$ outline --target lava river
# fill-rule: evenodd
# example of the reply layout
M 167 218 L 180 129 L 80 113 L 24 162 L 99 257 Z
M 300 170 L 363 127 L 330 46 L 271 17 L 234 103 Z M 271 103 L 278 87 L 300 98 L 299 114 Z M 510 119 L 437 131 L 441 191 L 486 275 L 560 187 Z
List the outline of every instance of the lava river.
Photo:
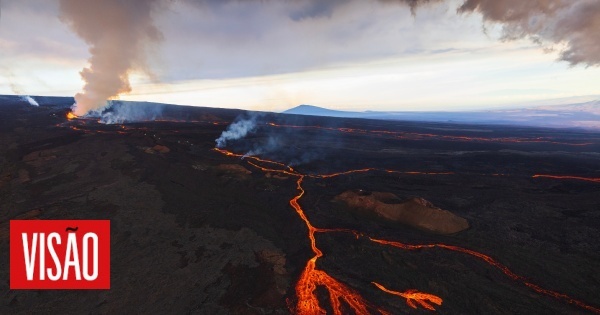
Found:
M 381 245 L 391 246 L 406 250 L 429 249 L 440 249 L 454 251 L 477 258 L 491 266 L 498 269 L 511 279 L 531 289 L 536 292 L 562 301 L 592 312 L 600 314 L 600 309 L 573 298 L 565 294 L 543 288 L 529 281 L 524 277 L 515 273 L 492 257 L 476 251 L 456 246 L 443 244 L 427 244 L 413 245 L 387 240 L 372 238 L 360 232 L 346 229 L 323 229 L 313 226 L 299 202 L 306 192 L 302 185 L 305 178 L 309 177 L 320 179 L 342 176 L 347 174 L 367 172 L 379 169 L 368 168 L 324 175 L 305 175 L 282 163 L 253 156 L 246 156 L 222 149 L 217 148 L 213 150 L 227 156 L 247 159 L 249 164 L 265 172 L 274 172 L 296 177 L 296 188 L 298 193 L 288 202 L 306 226 L 308 231 L 308 238 L 314 256 L 308 260 L 295 286 L 296 304 L 290 306 L 290 310 L 297 314 L 324 314 L 328 311 L 321 305 L 317 294 L 317 287 L 325 288 L 329 295 L 329 305 L 334 314 L 345 314 L 351 311 L 357 314 L 389 314 L 391 313 L 367 301 L 359 292 L 334 278 L 325 271 L 318 269 L 317 262 L 324 255 L 317 245 L 315 237 L 316 233 L 352 233 L 357 237 L 362 237 Z M 372 281 L 373 286 L 385 293 L 397 296 L 406 301 L 407 305 L 415 309 L 420 308 L 435 311 L 435 307 L 441 307 L 443 299 L 438 296 L 413 289 L 402 291 L 395 291 L 377 282 Z M 402 172 L 383 170 L 391 173 L 435 175 L 447 175 L 452 173 Z
M 307 236 L 314 256 L 308 260 L 295 286 L 296 304 L 289 307 L 291 311 L 298 314 L 326 314 L 326 310 L 320 303 L 317 293 L 317 287 L 324 287 L 329 295 L 330 308 L 334 314 L 344 314 L 351 311 L 357 314 L 390 314 L 389 312 L 367 301 L 360 293 L 334 278 L 325 271 L 318 269 L 317 262 L 324 255 L 317 245 L 315 237 L 316 233 L 352 233 L 357 237 L 361 237 L 378 244 L 407 250 L 428 249 L 439 249 L 457 252 L 477 258 L 491 266 L 498 269 L 508 277 L 538 293 L 554 298 L 600 315 L 600 309 L 562 293 L 556 291 L 545 289 L 529 281 L 524 277 L 514 273 L 510 269 L 491 257 L 473 250 L 456 246 L 443 244 L 406 244 L 395 241 L 372 238 L 360 232 L 346 229 L 324 229 L 313 226 L 299 202 L 306 192 L 302 185 L 304 178 L 325 179 L 357 173 L 363 173 L 377 171 L 389 173 L 413 175 L 452 175 L 452 172 L 428 172 L 400 171 L 372 168 L 359 169 L 329 174 L 303 174 L 297 171 L 283 163 L 253 156 L 247 156 L 216 148 L 212 150 L 226 156 L 246 159 L 249 164 L 265 172 L 273 172 L 295 177 L 298 194 L 289 201 L 290 206 L 294 209 L 309 231 Z M 401 291 L 395 291 L 373 280 L 373 286 L 385 293 L 399 297 L 414 309 L 421 308 L 432 311 L 441 306 L 443 302 L 442 297 L 412 289 Z M 73 115 L 67 115 L 68 121 L 77 121 L 77 125 L 65 124 L 60 124 L 59 127 L 67 127 L 73 130 L 88 133 L 124 133 L 130 129 L 139 130 L 139 127 L 128 128 L 121 124 L 121 130 L 106 131 L 86 128 L 87 120 Z M 598 178 L 536 174 L 532 178 L 541 178 L 571 180 L 582 180 L 592 182 L 600 182 Z M 518 142 L 542 142 L 557 143 L 550 140 L 544 139 L 523 140 L 519 138 Z M 342 129 L 338 131 L 359 133 L 363 130 Z M 270 124 L 271 126 L 304 128 L 307 126 L 281 126 Z M 466 139 L 454 139 L 465 141 Z

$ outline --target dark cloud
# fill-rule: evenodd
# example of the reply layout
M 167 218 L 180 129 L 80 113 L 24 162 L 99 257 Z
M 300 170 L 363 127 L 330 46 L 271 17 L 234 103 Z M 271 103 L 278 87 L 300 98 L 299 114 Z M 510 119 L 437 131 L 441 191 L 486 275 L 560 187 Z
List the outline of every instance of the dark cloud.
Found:
M 543 44 L 547 48 L 560 50 L 561 59 L 574 65 L 578 64 L 595 65 L 600 64 L 600 7 L 600 0 L 526 0 L 465 0 L 458 10 L 462 13 L 477 12 L 482 14 L 485 21 L 502 24 L 504 28 L 504 39 L 529 38 L 536 42 Z M 310 18 L 334 18 L 335 10 L 339 7 L 353 4 L 354 0 L 307 0 L 293 1 L 283 1 L 290 5 L 289 17 L 293 20 L 298 21 Z M 410 8 L 414 15 L 419 6 L 431 3 L 448 2 L 448 0 L 372 0 L 370 1 L 389 4 L 406 5 Z M 181 0 L 211 6 L 221 5 L 233 2 L 253 2 L 263 6 L 272 5 L 276 0 L 228 0 L 224 1 L 210 0 Z M 562 44 L 567 47 L 561 48 Z
M 265 34 L 276 34 L 272 39 L 282 41 L 267 49 L 273 57 L 283 47 L 294 41 L 305 43 L 300 49 L 296 60 L 290 60 L 291 64 L 326 64 L 328 50 L 345 51 L 334 55 L 336 59 L 345 60 L 343 55 L 362 54 L 343 47 L 359 47 L 364 39 L 355 33 L 367 29 L 372 32 L 377 29 L 368 29 L 368 24 L 349 26 L 345 14 L 352 14 L 373 4 L 408 7 L 415 16 L 423 5 L 452 2 L 448 0 L 201 0 L 60 0 L 60 13 L 63 21 L 90 46 L 90 66 L 80 73 L 86 82 L 83 93 L 76 95 L 78 112 L 82 114 L 105 104 L 104 100 L 130 90 L 128 75 L 132 69 L 145 69 L 145 55 L 146 44 L 160 39 L 161 31 L 155 27 L 154 13 L 161 13 L 169 5 L 178 4 L 191 5 L 198 10 L 197 20 L 184 33 L 199 41 L 201 46 L 214 46 L 239 55 L 252 56 L 253 41 L 265 46 L 262 41 Z M 600 29 L 600 1 L 596 0 L 458 0 L 460 5 L 458 13 L 481 13 L 485 22 L 502 24 L 506 40 L 528 38 L 550 49 L 559 50 L 561 59 L 573 64 L 600 65 L 600 38 L 597 34 Z M 305 25 L 306 34 L 283 33 L 280 29 L 294 28 L 293 23 Z M 328 34 L 324 38 L 331 39 L 332 43 L 311 42 L 311 36 L 320 32 Z M 274 72 L 268 66 L 260 65 L 252 66 L 255 73 Z M 365 10 L 361 22 L 377 19 L 377 16 L 369 16 L 373 11 Z M 256 58 L 268 59 L 272 57 L 255 56 L 244 60 L 247 64 L 256 64 Z M 410 42 L 411 46 L 403 51 L 420 50 L 418 40 Z M 380 54 L 377 47 L 361 47 L 370 53 Z M 203 19 L 222 22 L 205 25 Z M 193 67 L 195 73 L 203 71 L 202 67 Z M 385 53 L 399 53 L 392 49 Z M 379 32 L 389 32 L 385 28 Z
M 310 18 L 327 17 L 331 17 L 335 7 L 348 2 L 348 0 L 332 0 L 330 1 L 314 1 L 308 2 L 299 8 L 290 12 L 289 16 L 291 19 L 296 21 L 305 19 Z
M 560 51 L 561 59 L 573 65 L 582 64 L 590 66 L 600 64 L 600 0 L 581 0 L 577 1 L 565 0 L 530 0 L 526 1 L 518 0 L 466 0 L 463 5 L 459 8 L 459 12 L 477 12 L 482 14 L 485 21 L 497 23 L 501 23 L 504 27 L 504 35 L 505 39 L 529 38 L 551 49 L 556 49 Z
M 293 20 L 297 21 L 309 18 L 331 17 L 336 8 L 343 5 L 351 4 L 354 0 L 285 0 L 281 1 L 273 0 L 179 0 L 182 1 L 215 9 L 232 3 L 256 3 L 262 5 L 272 5 L 274 2 L 285 3 L 290 7 L 289 17 Z M 444 0 L 372 0 L 370 1 L 392 4 L 398 4 L 407 5 L 411 10 L 414 13 L 418 6 L 428 3 L 441 2 Z

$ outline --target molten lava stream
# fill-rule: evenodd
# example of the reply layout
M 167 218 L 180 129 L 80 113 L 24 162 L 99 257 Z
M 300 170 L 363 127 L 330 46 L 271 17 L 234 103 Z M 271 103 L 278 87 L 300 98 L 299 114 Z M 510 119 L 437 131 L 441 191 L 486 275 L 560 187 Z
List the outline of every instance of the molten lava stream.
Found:
M 385 311 L 375 307 L 369 303 L 357 292 L 334 278 L 325 272 L 316 268 L 316 264 L 318 259 L 323 256 L 322 252 L 316 245 L 315 233 L 321 233 L 345 231 L 346 232 L 350 230 L 338 229 L 323 229 L 315 228 L 308 219 L 302 208 L 298 202 L 305 192 L 302 186 L 305 175 L 299 175 L 297 182 L 297 189 L 300 193 L 290 200 L 290 204 L 305 223 L 308 229 L 308 234 L 311 244 L 311 248 L 315 256 L 308 261 L 296 285 L 296 294 L 298 302 L 295 310 L 297 314 L 325 314 L 326 312 L 319 304 L 316 290 L 318 286 L 324 287 L 328 292 L 331 305 L 334 314 L 339 315 L 344 313 L 342 301 L 356 314 L 370 314 L 370 309 L 382 314 L 389 314 Z M 402 293 L 385 289 L 380 285 L 374 282 L 372 283 L 385 292 L 405 298 L 408 305 L 413 308 L 417 308 L 417 304 L 429 310 L 436 310 L 428 302 L 434 303 L 438 305 L 442 305 L 442 299 L 434 295 L 419 292 L 415 290 L 410 290 Z
M 531 177 L 533 178 L 547 178 L 551 179 L 572 180 L 577 180 L 593 182 L 600 183 L 600 178 L 581 177 L 579 176 L 558 175 L 537 174 L 536 174 Z
M 322 286 L 328 291 L 330 304 L 334 314 L 339 315 L 344 314 L 347 307 L 356 314 L 371 314 L 370 310 L 383 314 L 389 313 L 370 304 L 356 291 L 331 276 L 327 272 L 317 269 L 317 261 L 324 253 L 316 246 L 315 233 L 342 232 L 355 232 L 345 229 L 322 229 L 314 227 L 307 217 L 299 202 L 305 192 L 302 186 L 302 182 L 306 176 L 295 171 L 290 167 L 278 162 L 253 157 L 249 157 L 258 162 L 286 167 L 288 170 L 270 169 L 249 161 L 249 164 L 265 172 L 276 172 L 298 177 L 296 186 L 299 193 L 291 199 L 289 203 L 307 227 L 312 251 L 314 255 L 307 263 L 296 285 L 297 304 L 294 310 L 297 314 L 326 314 L 325 309 L 320 306 L 317 294 L 317 287 Z M 419 305 L 427 309 L 434 310 L 428 302 L 441 305 L 442 299 L 434 295 L 417 292 L 416 290 L 410 290 L 403 293 L 392 291 L 381 290 L 387 293 L 394 294 L 406 299 L 408 305 L 415 308 Z M 227 156 L 240 157 L 245 156 L 225 150 L 216 148 L 213 150 Z M 383 287 L 374 283 L 379 289 Z
M 339 132 L 353 134 L 360 134 L 364 135 L 368 134 L 380 136 L 389 136 L 397 139 L 414 140 L 439 139 L 451 141 L 474 142 L 492 142 L 515 143 L 545 143 L 575 146 L 586 146 L 594 143 L 573 143 L 553 141 L 548 138 L 537 137 L 535 138 L 495 138 L 475 137 L 433 134 L 429 134 L 398 131 L 376 130 L 371 130 L 339 127 L 339 128 L 318 126 L 298 125 L 286 125 L 270 122 L 265 125 L 281 128 L 308 129 L 314 129 Z
M 306 216 L 298 201 L 303 196 L 305 192 L 302 186 L 304 175 L 300 175 L 297 181 L 297 189 L 300 193 L 290 200 L 290 204 L 305 223 L 308 229 L 308 236 L 311 244 L 311 248 L 315 256 L 308 261 L 296 285 L 296 293 L 298 300 L 296 311 L 299 314 L 326 314 L 325 310 L 320 307 L 316 291 L 318 285 L 323 286 L 329 291 L 331 306 L 335 314 L 342 314 L 342 307 L 340 301 L 344 301 L 358 314 L 369 314 L 367 304 L 359 294 L 333 278 L 323 271 L 316 269 L 316 263 L 319 258 L 323 256 L 322 251 L 316 246 L 315 233 L 317 229 L 313 226 Z
M 319 304 L 316 288 L 320 286 L 328 290 L 330 303 L 334 314 L 343 314 L 347 307 L 356 314 L 370 314 L 369 309 L 382 314 L 389 314 L 384 310 L 380 309 L 367 302 L 358 292 L 337 280 L 324 271 L 317 269 L 317 261 L 324 254 L 316 245 L 315 234 L 341 232 L 354 234 L 358 238 L 366 235 L 357 231 L 346 229 L 324 229 L 314 227 L 298 202 L 306 194 L 302 184 L 306 177 L 319 178 L 327 178 L 360 172 L 366 172 L 379 169 L 368 168 L 325 175 L 305 175 L 294 170 L 283 163 L 254 157 L 248 157 L 256 162 L 247 161 L 249 164 L 265 172 L 275 172 L 297 177 L 296 186 L 298 194 L 291 199 L 289 203 L 307 227 L 312 251 L 314 255 L 307 263 L 296 285 L 297 304 L 294 311 L 299 314 L 323 314 L 327 313 Z M 556 298 L 584 309 L 600 314 L 600 309 L 573 298 L 565 294 L 543 288 L 530 282 L 524 277 L 516 274 L 507 267 L 489 256 L 469 249 L 451 245 L 441 244 L 421 244 L 413 245 L 367 237 L 371 241 L 379 244 L 392 246 L 406 250 L 440 248 L 466 254 L 480 259 L 503 272 L 508 277 L 523 284 L 538 293 Z M 408 290 L 404 292 L 393 291 L 376 282 L 371 283 L 383 292 L 403 298 L 409 306 L 413 308 L 422 307 L 429 310 L 435 310 L 434 305 L 441 305 L 443 301 L 440 297 L 415 290 Z M 244 158 L 246 156 L 221 149 L 215 148 L 215 151 L 227 156 Z M 416 174 L 453 174 L 451 173 L 404 172 L 384 170 L 389 173 Z M 256 163 L 263 163 L 283 167 L 286 169 L 273 169 L 261 166 Z
M 430 172 L 408 171 L 398 171 L 385 169 L 371 168 L 365 168 L 363 169 L 359 169 L 346 171 L 335 173 L 328 174 L 306 175 L 307 177 L 324 179 L 336 177 L 346 175 L 357 173 L 364 173 L 374 171 L 378 171 L 392 174 L 413 175 L 454 175 L 454 172 Z
M 394 295 L 401 297 L 406 299 L 409 306 L 417 310 L 417 305 L 419 305 L 426 309 L 433 311 L 436 309 L 430 303 L 441 305 L 443 301 L 437 296 L 430 294 L 419 292 L 415 290 L 411 290 L 404 292 L 399 292 L 390 290 L 386 288 L 382 285 L 376 282 L 372 282 L 376 287 L 385 292 Z
M 590 311 L 600 314 L 600 309 L 573 298 L 565 294 L 540 287 L 540 286 L 530 282 L 524 277 L 513 272 L 506 266 L 497 261 L 493 258 L 489 256 L 479 252 L 465 248 L 451 245 L 441 244 L 423 244 L 417 245 L 405 244 L 400 242 L 377 239 L 368 237 L 369 240 L 376 243 L 387 245 L 407 250 L 427 249 L 434 248 L 440 248 L 463 253 L 481 259 L 489 265 L 498 269 L 507 276 L 513 280 L 520 282 L 538 293 L 556 298 Z
M 230 151 L 218 148 L 213 148 L 214 151 L 218 152 L 227 156 L 236 157 L 243 159 L 250 159 L 254 160 L 258 162 L 275 165 L 283 167 L 287 169 L 287 171 L 277 170 L 273 170 L 261 167 L 253 163 L 254 166 L 259 168 L 264 171 L 279 172 L 290 172 L 294 175 L 300 175 L 294 171 L 291 167 L 283 163 L 275 161 L 263 159 L 251 155 L 247 155 L 237 154 Z

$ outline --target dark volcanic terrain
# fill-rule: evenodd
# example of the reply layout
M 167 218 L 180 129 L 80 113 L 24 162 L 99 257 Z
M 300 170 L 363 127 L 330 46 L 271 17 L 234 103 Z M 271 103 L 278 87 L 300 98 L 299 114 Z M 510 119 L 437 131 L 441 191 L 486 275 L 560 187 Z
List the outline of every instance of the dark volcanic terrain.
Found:
M 315 229 L 316 246 L 324 254 L 316 261 L 315 275 L 327 275 L 361 298 L 370 313 L 434 314 L 423 305 L 406 297 L 409 289 L 439 297 L 444 303 L 425 302 L 439 314 L 591 314 L 600 312 L 600 134 L 585 131 L 531 128 L 367 120 L 250 113 L 236 110 L 150 105 L 160 107 L 152 121 L 107 125 L 92 119 L 66 119 L 70 98 L 39 98 L 40 107 L 32 107 L 16 97 L 0 96 L 0 314 L 60 313 L 287 314 L 305 305 L 295 285 L 308 274 L 306 269 L 314 255 L 303 214 Z M 9 223 L 11 219 L 111 219 L 111 289 L 102 291 L 9 290 Z M 352 193 L 367 196 L 374 194 L 385 209 L 397 209 L 403 202 L 417 203 L 406 209 L 435 206 L 461 224 L 457 234 L 438 234 L 405 223 L 387 220 L 335 200 L 337 195 Z M 235 120 L 247 119 L 256 123 L 255 131 L 241 139 L 229 141 L 222 151 L 215 150 L 215 139 Z M 330 287 L 319 285 L 315 291 L 321 308 L 331 314 L 337 307 L 330 302 Z M 352 314 L 353 306 L 341 297 L 340 311 Z M 297 200 L 300 210 L 289 205 L 302 189 L 306 192 Z M 373 283 L 405 295 L 389 294 Z M 258 158 L 240 156 L 254 152 Z

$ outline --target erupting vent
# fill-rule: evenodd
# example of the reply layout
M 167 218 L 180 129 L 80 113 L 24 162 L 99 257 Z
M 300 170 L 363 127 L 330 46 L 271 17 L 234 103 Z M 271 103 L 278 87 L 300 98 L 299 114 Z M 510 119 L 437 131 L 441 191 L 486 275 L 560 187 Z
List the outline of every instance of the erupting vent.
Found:
M 296 296 L 296 303 L 289 308 L 294 312 L 300 314 L 324 314 L 327 310 L 320 304 L 323 300 L 318 297 L 317 287 L 322 287 L 329 293 L 329 305 L 334 314 L 342 314 L 351 311 L 357 314 L 367 314 L 371 313 L 390 314 L 385 310 L 367 301 L 359 292 L 334 278 L 325 271 L 318 269 L 318 259 L 324 255 L 318 246 L 315 237 L 316 233 L 352 233 L 358 238 L 366 239 L 374 243 L 406 250 L 432 250 L 437 249 L 454 251 L 476 258 L 497 269 L 514 281 L 518 282 L 536 292 L 568 303 L 589 311 L 600 314 L 600 309 L 573 298 L 565 294 L 543 288 L 529 281 L 524 277 L 513 272 L 507 267 L 488 255 L 469 249 L 451 245 L 441 244 L 406 244 L 395 241 L 373 238 L 361 232 L 345 229 L 324 229 L 313 226 L 299 202 L 306 192 L 302 185 L 305 179 L 321 180 L 358 173 L 377 172 L 395 174 L 426 176 L 436 175 L 451 176 L 453 172 L 435 172 L 401 171 L 373 168 L 366 168 L 328 174 L 304 174 L 283 163 L 253 156 L 238 154 L 222 149 L 216 148 L 212 150 L 226 156 L 245 159 L 247 163 L 260 170 L 285 175 L 296 178 L 297 195 L 288 202 L 306 226 L 311 247 L 314 256 L 308 260 L 295 286 Z M 412 289 L 404 291 L 395 291 L 393 286 L 376 281 L 372 281 L 373 286 L 382 292 L 402 298 L 409 307 L 433 310 L 442 306 L 442 297 Z M 123 125 L 101 130 L 95 127 L 93 119 L 81 118 L 70 112 L 66 117 L 71 121 L 57 125 L 86 133 L 113 133 L 124 134 L 132 130 L 145 130 L 144 127 Z M 577 180 L 600 183 L 600 179 L 576 176 L 539 174 L 531 176 L 523 175 L 487 174 L 489 176 L 509 176 L 569 180 Z M 336 130 L 341 132 L 389 134 L 382 131 L 366 131 L 355 129 L 341 128 L 337 129 L 314 126 L 284 126 L 290 128 L 315 128 Z M 556 144 L 569 144 L 554 141 L 550 139 L 520 139 L 515 142 L 544 142 Z M 470 141 L 463 136 L 445 140 L 452 141 Z M 224 124 L 223 122 L 199 121 L 199 123 Z M 418 140 L 428 136 L 412 134 Z M 399 133 L 391 136 L 398 137 L 406 136 Z M 494 139 L 501 142 L 514 139 Z M 276 127 L 285 127 L 273 124 L 269 125 Z M 570 145 L 586 145 L 582 143 L 576 144 Z
M 72 119 L 78 118 L 79 117 L 72 112 L 68 112 L 66 116 L 67 118 L 67 119 L 71 120 Z

